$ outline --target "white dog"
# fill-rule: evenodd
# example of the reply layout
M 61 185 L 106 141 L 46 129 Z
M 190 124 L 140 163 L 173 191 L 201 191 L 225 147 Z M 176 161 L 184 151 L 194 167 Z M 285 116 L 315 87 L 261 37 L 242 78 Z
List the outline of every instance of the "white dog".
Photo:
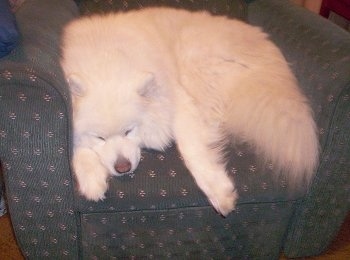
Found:
M 298 89 L 297 82 L 280 51 L 260 29 L 235 20 L 202 12 L 193 12 L 164 8 L 150 8 L 142 10 L 116 14 L 98 15 L 77 19 L 65 28 L 62 45 L 63 57 L 61 61 L 73 98 L 74 148 L 73 165 L 81 193 L 88 199 L 97 201 L 103 198 L 108 186 L 107 182 L 109 175 L 118 175 L 134 171 L 140 159 L 140 148 L 163 150 L 174 139 L 187 166 L 198 185 L 218 212 L 225 216 L 233 210 L 238 196 L 234 183 L 227 174 L 222 149 L 225 143 L 235 139 L 251 144 L 263 162 L 271 161 L 277 174 L 285 174 L 292 186 L 311 181 L 318 159 L 318 141 L 316 128 L 308 102 Z

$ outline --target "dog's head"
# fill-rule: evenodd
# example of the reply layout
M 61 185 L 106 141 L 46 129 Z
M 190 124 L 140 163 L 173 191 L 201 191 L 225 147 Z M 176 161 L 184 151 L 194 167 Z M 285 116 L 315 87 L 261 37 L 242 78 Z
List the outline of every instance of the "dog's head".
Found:
M 133 171 L 138 165 L 140 158 L 140 148 L 144 146 L 146 134 L 142 127 L 146 120 L 149 124 L 153 123 L 151 128 L 156 125 L 154 116 L 148 117 L 151 102 L 159 95 L 152 69 L 147 60 L 137 57 L 145 51 L 130 51 L 129 45 L 124 52 L 117 42 L 122 45 L 122 41 L 107 41 L 101 42 L 99 37 L 96 43 L 85 30 L 90 30 L 93 26 L 86 27 L 81 25 L 83 29 L 73 24 L 66 29 L 63 43 L 61 64 L 70 89 L 73 106 L 74 145 L 89 147 L 97 153 L 103 165 L 113 174 L 120 174 Z
M 143 122 L 151 96 L 154 94 L 154 78 L 151 73 L 143 72 L 134 73 L 134 74 L 123 81 L 123 76 L 116 78 L 111 77 L 107 80 L 95 81 L 95 75 L 91 75 L 82 77 L 81 74 L 75 73 L 68 76 L 68 82 L 71 90 L 73 106 L 74 145 L 88 147 L 96 152 L 99 156 L 101 163 L 114 175 L 118 175 L 128 173 L 134 171 L 138 165 L 140 158 L 140 150 L 143 144 L 142 135 L 140 128 Z

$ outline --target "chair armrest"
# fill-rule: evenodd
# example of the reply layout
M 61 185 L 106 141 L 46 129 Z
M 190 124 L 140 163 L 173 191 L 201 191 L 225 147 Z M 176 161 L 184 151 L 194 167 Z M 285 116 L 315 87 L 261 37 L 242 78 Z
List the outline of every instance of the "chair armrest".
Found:
M 21 38 L 18 48 L 10 55 L 0 60 L 0 157 L 4 175 L 7 199 L 12 222 L 18 242 L 26 258 L 40 258 L 61 259 L 65 258 L 78 259 L 77 226 L 73 198 L 74 187 L 70 168 L 69 157 L 71 150 L 71 110 L 69 93 L 59 63 L 59 45 L 60 33 L 64 24 L 74 18 L 78 13 L 74 2 L 70 0 L 32 0 L 24 3 L 16 14 L 16 17 Z
M 350 192 L 350 181 L 349 174 L 350 162 L 348 158 L 350 151 L 350 51 L 350 34 L 325 19 L 302 8 L 292 4 L 288 1 L 272 0 L 257 0 L 249 5 L 248 16 L 250 23 L 260 26 L 270 35 L 272 40 L 279 46 L 291 65 L 299 81 L 301 87 L 308 97 L 315 112 L 315 118 L 319 127 L 321 148 L 320 164 L 315 178 L 309 192 L 296 210 L 286 238 L 284 249 L 287 256 L 292 257 L 315 255 L 324 251 L 335 236 L 349 210 Z

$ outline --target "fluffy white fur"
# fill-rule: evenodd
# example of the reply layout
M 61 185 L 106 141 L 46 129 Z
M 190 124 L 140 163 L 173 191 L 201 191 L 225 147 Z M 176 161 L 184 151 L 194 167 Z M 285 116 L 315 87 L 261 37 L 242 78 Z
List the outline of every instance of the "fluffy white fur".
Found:
M 292 185 L 296 186 L 311 180 L 318 160 L 318 141 L 315 124 L 307 101 L 298 88 L 296 80 L 280 51 L 260 29 L 238 21 L 202 12 L 191 13 L 187 11 L 163 8 L 151 8 L 138 11 L 81 18 L 69 24 L 65 29 L 63 37 L 63 57 L 61 62 L 72 92 L 74 128 L 74 149 L 73 164 L 81 193 L 91 200 L 103 199 L 108 186 L 108 176 L 134 171 L 140 159 L 140 149 L 145 147 L 160 150 L 164 150 L 171 141 L 175 140 L 188 168 L 199 186 L 219 213 L 226 215 L 233 210 L 238 196 L 233 180 L 228 177 L 222 149 L 223 145 L 234 138 L 251 144 L 261 161 L 272 161 L 276 173 L 286 175 Z

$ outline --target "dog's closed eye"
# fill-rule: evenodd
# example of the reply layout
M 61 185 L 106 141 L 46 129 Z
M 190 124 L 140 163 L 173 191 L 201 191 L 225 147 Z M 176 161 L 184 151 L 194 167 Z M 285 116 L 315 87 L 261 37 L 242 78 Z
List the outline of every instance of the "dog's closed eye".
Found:
M 132 131 L 132 129 L 129 129 L 125 131 L 124 134 L 125 136 L 129 135 Z
M 134 125 L 131 126 L 127 128 L 125 128 L 124 132 L 123 130 L 123 135 L 126 136 L 131 136 L 134 132 L 135 134 L 135 130 L 138 128 Z
M 90 133 L 90 135 L 94 138 L 99 139 L 97 140 L 104 141 L 105 142 L 107 138 L 106 138 L 99 134 L 95 133 Z

